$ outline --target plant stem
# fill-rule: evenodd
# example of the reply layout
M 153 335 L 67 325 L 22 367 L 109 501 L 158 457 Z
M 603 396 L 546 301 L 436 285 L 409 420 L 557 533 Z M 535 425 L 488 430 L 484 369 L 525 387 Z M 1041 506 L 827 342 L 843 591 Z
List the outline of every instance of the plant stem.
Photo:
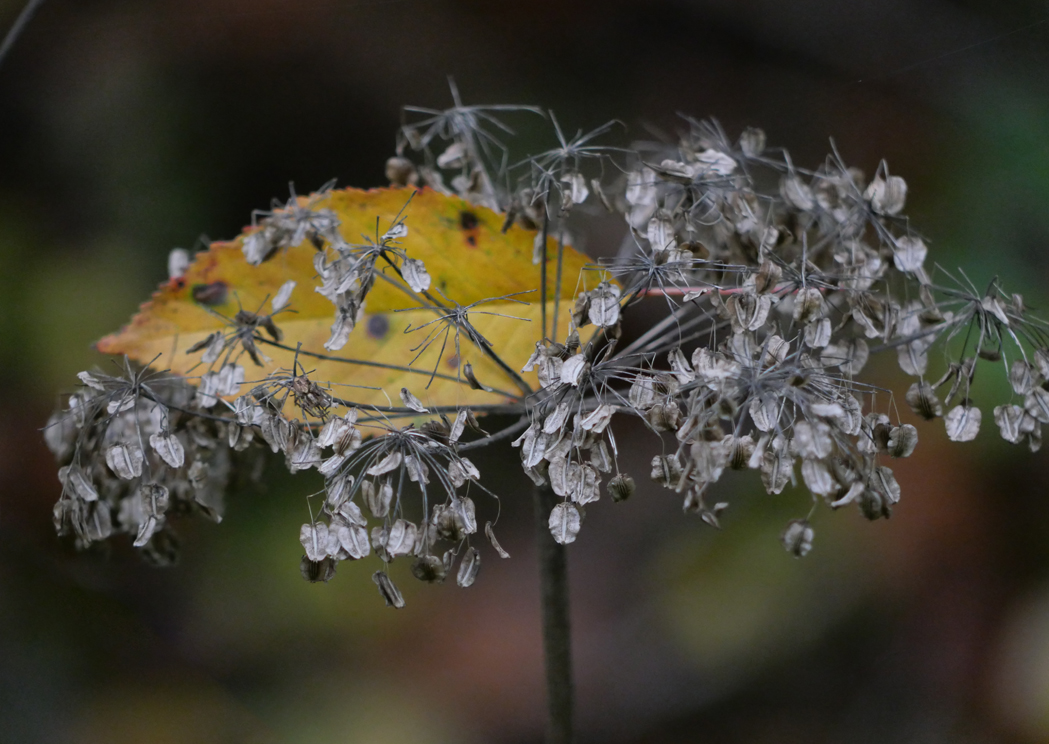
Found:
M 29 0 L 0 44 L 0 64 L 10 51 L 21 34 L 38 9 L 43 4 L 43 0 Z
M 546 744 L 571 744 L 573 740 L 573 687 L 570 636 L 569 601 L 566 549 L 554 540 L 548 526 L 549 515 L 559 499 L 547 485 L 534 488 L 537 548 L 540 570 L 543 638 L 549 715 Z

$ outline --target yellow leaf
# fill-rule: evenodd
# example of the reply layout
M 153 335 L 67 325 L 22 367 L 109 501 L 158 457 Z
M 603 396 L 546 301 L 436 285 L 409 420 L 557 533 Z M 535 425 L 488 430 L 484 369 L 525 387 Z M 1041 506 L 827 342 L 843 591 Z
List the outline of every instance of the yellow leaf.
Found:
M 246 390 L 272 373 L 292 370 L 296 347 L 301 344 L 299 362 L 332 396 L 366 405 L 400 407 L 400 389 L 407 388 L 427 406 L 498 405 L 521 398 L 520 382 L 481 351 L 463 332 L 459 334 L 460 358 L 455 353 L 455 328 L 437 318 L 448 313 L 425 308 L 430 302 L 409 293 L 390 266 L 368 294 L 364 313 L 343 349 L 331 352 L 324 349 L 335 314 L 334 304 L 314 290 L 321 284 L 313 264 L 317 250 L 309 240 L 278 253 L 259 266 L 248 265 L 241 250 L 244 239 L 256 229 L 248 228 L 237 240 L 216 243 L 196 257 L 183 276 L 164 283 L 124 329 L 99 341 L 98 349 L 193 378 L 208 370 L 197 353 L 185 351 L 215 331 L 232 331 L 231 320 L 240 309 L 267 315 L 270 302 L 287 280 L 296 281 L 288 310 L 273 317 L 284 336 L 281 347 L 259 342 L 257 349 L 272 360 L 257 368 L 245 354 L 237 360 L 246 368 Z M 532 263 L 535 233 L 515 226 L 502 234 L 503 215 L 424 188 L 412 197 L 412 189 L 344 189 L 299 199 L 315 210 L 330 208 L 340 220 L 339 231 L 347 242 L 358 245 L 386 232 L 406 204 L 407 235 L 397 242 L 409 258 L 422 260 L 432 280 L 430 292 L 446 306 L 464 306 L 514 294 L 528 305 L 501 298 L 475 306 L 468 315 L 470 322 L 514 372 L 519 372 L 541 338 L 540 267 Z M 565 247 L 556 338 L 563 340 L 568 332 L 572 299 L 586 284 L 586 256 Z M 548 241 L 548 324 L 553 324 L 557 244 L 552 235 Z M 460 370 L 469 361 L 479 381 L 496 392 L 470 389 Z M 536 390 L 535 373 L 520 374 Z

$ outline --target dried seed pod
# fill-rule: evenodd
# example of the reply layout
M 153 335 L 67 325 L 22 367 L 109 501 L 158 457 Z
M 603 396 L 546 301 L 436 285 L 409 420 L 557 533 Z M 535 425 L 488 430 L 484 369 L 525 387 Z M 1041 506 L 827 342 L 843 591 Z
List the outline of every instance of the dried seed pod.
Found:
M 648 410 L 646 414 L 646 419 L 655 431 L 672 431 L 676 430 L 680 422 L 681 418 L 680 410 L 678 404 L 674 401 L 669 401 L 666 403 L 657 405 Z
M 755 448 L 755 444 L 750 434 L 739 437 L 733 437 L 731 441 L 732 445 L 731 453 L 728 461 L 729 467 L 735 470 L 740 470 L 746 467 Z
M 386 454 L 383 458 L 366 470 L 366 474 L 372 476 L 379 476 L 393 471 L 400 467 L 403 460 L 402 452 L 396 450 Z
M 1025 397 L 1024 406 L 1028 414 L 1041 423 L 1049 423 L 1049 392 L 1041 387 L 1034 387 Z
M 456 488 L 460 487 L 468 480 L 478 481 L 480 478 L 480 473 L 476 466 L 467 458 L 463 457 L 461 458 L 452 459 L 449 463 L 447 472 L 450 480 Z
M 617 474 L 607 483 L 607 489 L 614 502 L 621 502 L 626 500 L 636 491 L 636 485 L 634 480 L 629 475 L 621 474 Z
M 329 340 L 324 343 L 324 348 L 330 351 L 336 351 L 342 349 L 348 341 L 350 335 L 363 311 L 363 305 L 353 299 L 348 299 L 336 306 L 335 319 L 331 327 L 331 334 Z
M 453 498 L 451 505 L 458 515 L 463 526 L 463 530 L 466 535 L 470 535 L 477 532 L 476 509 L 473 500 L 468 497 L 464 496 L 459 498 Z
M 584 354 L 577 354 L 564 361 L 561 371 L 560 378 L 560 382 L 574 386 L 578 386 L 585 377 L 590 366 Z
M 431 555 L 424 555 L 419 557 L 414 561 L 411 569 L 413 576 L 421 581 L 429 583 L 435 583 L 444 582 L 447 571 L 441 558 Z
M 590 301 L 587 310 L 587 319 L 597 327 L 613 327 L 619 322 L 620 314 L 620 301 L 621 289 L 616 285 L 606 281 L 601 283 L 589 293 Z
M 439 168 L 455 170 L 464 167 L 467 163 L 468 154 L 465 144 L 461 141 L 455 141 L 445 149 L 437 158 L 436 164 Z
M 794 298 L 793 317 L 794 321 L 803 325 L 820 318 L 824 310 L 824 304 L 822 292 L 818 288 L 808 287 L 798 291 Z
M 599 439 L 591 449 L 590 454 L 590 459 L 591 463 L 596 470 L 603 473 L 612 472 L 613 461 L 608 448 L 604 439 Z
M 861 481 L 856 481 L 850 484 L 848 489 L 841 489 L 845 492 L 839 498 L 831 502 L 830 506 L 835 509 L 857 502 L 862 498 L 865 490 L 865 486 Z
M 431 284 L 431 278 L 426 269 L 424 264 L 421 260 L 406 258 L 403 262 L 401 268 L 402 275 L 409 286 L 413 291 L 419 293 L 424 292 L 430 288 Z
M 1034 375 L 1031 365 L 1021 359 L 1016 359 L 1010 367 L 1009 377 L 1010 383 L 1014 392 L 1019 395 L 1025 395 L 1032 391 L 1035 384 Z
M 610 423 L 613 415 L 616 410 L 614 406 L 607 404 L 602 404 L 586 415 L 579 419 L 579 427 L 585 431 L 591 432 L 595 435 L 599 435 L 603 433 Z
M 785 549 L 796 557 L 803 557 L 811 551 L 814 535 L 814 531 L 806 519 L 790 521 L 781 536 L 781 541 Z
M 907 403 L 916 414 L 928 421 L 943 415 L 943 407 L 930 384 L 923 380 L 912 384 L 908 390 L 905 397 Z
M 579 508 L 571 503 L 560 503 L 555 506 L 551 512 L 548 522 L 549 528 L 556 542 L 563 545 L 573 542 L 576 538 L 581 528 L 582 514 Z
M 653 218 L 648 222 L 646 236 L 649 242 L 653 252 L 658 253 L 675 250 L 677 244 L 673 222 L 665 217 L 659 216 Z
M 793 475 L 793 459 L 782 452 L 766 451 L 762 459 L 760 466 L 762 481 L 767 492 L 773 495 L 781 493 Z
M 545 419 L 542 427 L 542 431 L 547 434 L 553 434 L 562 431 L 570 413 L 571 409 L 567 401 L 561 401 Z
M 760 265 L 758 270 L 754 276 L 754 289 L 759 295 L 768 293 L 774 290 L 782 278 L 782 268 L 777 264 L 768 259 L 764 259 Z
M 886 448 L 891 457 L 898 458 L 903 458 L 908 457 L 913 453 L 918 441 L 918 436 L 917 429 L 912 425 L 908 424 L 904 424 L 900 426 L 892 428 L 887 443 Z
M 371 547 L 365 526 L 359 523 L 344 523 L 335 518 L 329 528 L 329 542 L 328 553 L 342 560 L 349 559 L 357 560 L 368 556 L 371 552 Z
M 749 405 L 749 412 L 752 420 L 756 428 L 760 431 L 764 432 L 771 431 L 775 426 L 779 417 L 779 411 L 780 401 L 774 396 L 769 395 L 759 398 L 754 398 Z
M 834 446 L 831 427 L 823 421 L 802 421 L 795 422 L 793 443 L 799 455 L 806 458 L 821 459 L 828 457 L 833 450 Z
M 439 537 L 457 543 L 466 537 L 466 531 L 464 522 L 461 513 L 451 505 L 442 504 L 435 507 L 431 515 L 431 522 L 434 526 Z
M 832 326 L 829 318 L 823 318 L 813 323 L 806 325 L 804 331 L 804 342 L 807 347 L 814 349 L 820 349 L 825 347 L 829 344 L 832 334 Z
M 414 455 L 406 455 L 404 459 L 404 464 L 409 480 L 412 482 L 423 484 L 428 484 L 429 469 L 423 460 Z
M 869 347 L 863 339 L 853 338 L 837 343 L 827 345 L 822 351 L 820 359 L 825 366 L 839 366 L 844 373 L 852 375 L 858 374 L 865 365 L 869 357 Z
M 333 578 L 336 572 L 336 561 L 331 558 L 325 558 L 319 561 L 312 561 L 305 555 L 300 562 L 300 571 L 304 579 L 311 583 L 322 582 L 328 582 Z
M 389 512 L 394 494 L 392 485 L 387 480 L 378 484 L 370 480 L 364 480 L 361 484 L 363 499 L 370 512 L 377 518 L 385 518 Z
M 950 410 L 945 418 L 946 430 L 949 438 L 953 441 L 965 442 L 973 440 L 979 432 L 982 415 L 980 409 L 966 401 Z
M 142 475 L 144 456 L 141 446 L 134 444 L 118 444 L 107 449 L 105 457 L 110 470 L 120 478 L 124 480 L 131 480 Z
M 400 393 L 400 397 L 404 405 L 408 408 L 417 412 L 426 413 L 428 412 L 426 408 L 416 396 L 411 393 L 408 389 L 402 387 Z
M 385 538 L 382 542 L 382 546 L 392 558 L 411 554 L 414 548 L 418 534 L 418 527 L 405 519 L 397 519 L 387 532 L 382 530 L 385 534 Z M 372 538 L 374 546 L 375 538 L 375 532 L 373 532 Z
M 562 209 L 568 210 L 572 205 L 584 203 L 589 194 L 585 179 L 579 172 L 575 171 L 565 175 L 560 181 L 566 186 L 562 191 L 563 195 L 562 204 Z
M 726 303 L 733 329 L 736 333 L 744 331 L 756 331 L 764 325 L 770 311 L 773 298 L 769 294 L 759 295 L 745 292 L 732 295 Z
M 316 562 L 323 560 L 328 554 L 329 537 L 328 532 L 328 525 L 321 523 L 304 523 L 300 530 L 300 542 L 305 549 L 307 558 Z
M 466 362 L 463 366 L 462 370 L 463 374 L 471 388 L 475 390 L 485 390 L 486 388 L 477 380 L 471 362 Z
M 65 412 L 55 412 L 50 417 L 44 429 L 44 439 L 48 447 L 58 462 L 65 462 L 73 454 L 77 437 L 77 427 L 72 416 Z
M 825 464 L 821 460 L 803 459 L 801 469 L 802 477 L 806 486 L 814 494 L 826 497 L 838 490 L 838 485 L 833 478 Z
M 460 565 L 456 578 L 458 586 L 462 588 L 467 588 L 473 584 L 479 571 L 480 565 L 480 555 L 478 550 L 473 547 L 469 547 L 466 551 Z
M 887 169 L 883 161 L 878 172 L 864 193 L 864 197 L 870 204 L 872 211 L 877 214 L 889 216 L 897 215 L 904 208 L 907 192 L 907 185 L 904 179 L 898 176 L 887 175 Z
M 695 158 L 700 167 L 699 171 L 697 175 L 716 176 L 727 176 L 732 174 L 737 168 L 737 163 L 733 158 L 717 149 L 709 148 L 695 154 Z
M 676 454 L 653 457 L 651 463 L 651 476 L 653 480 L 668 488 L 676 488 L 682 476 L 682 470 Z
M 786 203 L 793 208 L 802 212 L 808 212 L 814 209 L 816 204 L 812 189 L 801 181 L 796 175 L 791 175 L 781 180 L 780 191 L 781 195 Z
M 68 493 L 85 502 L 97 501 L 99 497 L 98 492 L 88 475 L 77 464 L 61 467 L 58 472 L 58 477 L 63 486 L 63 494 Z
M 372 577 L 378 588 L 380 594 L 383 598 L 387 606 L 397 609 L 402 609 L 405 605 L 403 597 L 392 581 L 384 571 L 377 571 Z
M 385 174 L 391 185 L 402 187 L 410 184 L 414 185 L 418 182 L 419 176 L 413 163 L 406 158 L 395 156 L 388 159 L 385 166 Z
M 787 356 L 790 350 L 790 343 L 778 335 L 774 334 L 767 337 L 764 344 L 764 348 L 761 359 L 761 365 L 773 365 L 783 363 Z
M 999 427 L 1001 435 L 1004 440 L 1014 444 L 1019 443 L 1024 434 L 1021 429 L 1026 413 L 1024 409 L 1016 405 L 999 405 L 993 411 L 995 421 Z
M 485 524 L 485 534 L 494 549 L 501 558 L 505 559 L 510 557 L 509 553 L 504 550 L 495 537 L 492 524 L 490 521 Z
M 766 142 L 766 134 L 761 128 L 747 127 L 740 136 L 739 141 L 739 145 L 741 150 L 746 157 L 751 158 L 757 157 L 761 155 L 765 148 Z

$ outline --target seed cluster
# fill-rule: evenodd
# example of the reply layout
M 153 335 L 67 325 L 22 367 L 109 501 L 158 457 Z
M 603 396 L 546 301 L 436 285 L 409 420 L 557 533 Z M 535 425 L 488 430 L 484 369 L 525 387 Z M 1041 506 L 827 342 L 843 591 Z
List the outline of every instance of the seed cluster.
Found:
M 969 395 L 979 359 L 1002 363 L 1016 399 L 992 409 L 1002 438 L 1037 450 L 1049 415 L 1049 339 L 1020 296 L 1006 294 L 996 281 L 981 292 L 965 277 L 927 264 L 928 247 L 903 214 L 908 185 L 882 162 L 869 180 L 835 151 L 815 171 L 796 167 L 785 151 L 768 148 L 763 131 L 749 128 L 732 141 L 716 122 L 688 120 L 678 142 L 604 146 L 615 124 L 567 138 L 551 113 L 557 146 L 511 165 L 503 139 L 512 133 L 501 116 L 544 113 L 532 108 L 462 106 L 442 111 L 411 109 L 386 172 L 391 182 L 448 192 L 504 213 L 506 222 L 536 230 L 535 262 L 542 264 L 544 316 L 534 353 L 521 371 L 512 369 L 469 321 L 470 306 L 432 290 L 425 264 L 400 247 L 411 223 L 410 201 L 386 230 L 353 245 L 340 236 L 336 214 L 318 206 L 319 195 L 295 198 L 256 215 L 256 227 L 243 242 L 244 261 L 257 266 L 308 240 L 316 249 L 317 291 L 334 305 L 329 352 L 346 347 L 381 271 L 392 271 L 396 285 L 434 316 L 427 340 L 449 331 L 505 368 L 522 392 L 499 412 L 517 414 L 517 422 L 489 435 L 467 408 L 428 409 L 407 387 L 396 393 L 402 405 L 364 406 L 336 396 L 331 385 L 296 365 L 249 384 L 244 364 L 262 365 L 264 343 L 281 340 L 281 312 L 290 311 L 291 281 L 275 295 L 268 315 L 242 311 L 192 349 L 206 370 L 195 383 L 128 365 L 116 377 L 88 371 L 44 433 L 59 462 L 62 496 L 55 508 L 55 527 L 82 546 L 125 532 L 151 561 L 172 561 L 176 544 L 169 517 L 194 511 L 221 520 L 223 492 L 236 472 L 258 472 L 265 450 L 283 455 L 289 472 L 316 469 L 325 480 L 320 502 L 300 531 L 303 576 L 312 581 L 331 579 L 339 562 L 376 554 L 385 566 L 373 576 L 383 599 L 396 608 L 405 602 L 384 568 L 397 557 L 411 560 L 415 578 L 437 583 L 454 573 L 459 587 L 471 586 L 480 566 L 478 506 L 497 504 L 466 451 L 510 439 L 530 480 L 561 498 L 549 515 L 549 530 L 562 545 L 577 540 L 586 509 L 605 493 L 620 502 L 638 490 L 634 478 L 620 471 L 615 422 L 629 419 L 652 433 L 651 480 L 681 496 L 684 509 L 717 528 L 728 505 L 713 486 L 727 470 L 754 470 L 770 495 L 801 483 L 811 495 L 811 509 L 786 525 L 781 542 L 795 556 L 810 552 L 816 509 L 855 505 L 867 519 L 887 517 L 901 496 L 890 463 L 915 451 L 919 431 L 898 418 L 891 393 L 860 379 L 872 353 L 895 352 L 902 372 L 916 378 L 903 399 L 923 419 L 943 418 L 949 439 L 965 442 L 977 437 L 983 414 Z M 546 257 L 549 237 L 567 246 L 589 218 L 604 219 L 617 214 L 626 228 L 620 253 L 585 276 L 572 307 L 560 307 L 562 264 Z M 643 302 L 663 313 L 634 339 L 623 336 L 623 318 Z M 546 318 L 546 276 L 557 277 L 552 324 Z M 488 520 L 484 533 L 495 553 L 506 558 Z M 461 368 L 462 384 L 482 388 L 468 364 Z M 556 336 L 558 314 L 570 318 L 567 335 Z M 531 388 L 519 374 L 535 371 L 539 385 Z M 393 425 L 397 416 L 417 418 L 408 426 Z M 174 254 L 171 265 L 185 268 L 186 256 Z

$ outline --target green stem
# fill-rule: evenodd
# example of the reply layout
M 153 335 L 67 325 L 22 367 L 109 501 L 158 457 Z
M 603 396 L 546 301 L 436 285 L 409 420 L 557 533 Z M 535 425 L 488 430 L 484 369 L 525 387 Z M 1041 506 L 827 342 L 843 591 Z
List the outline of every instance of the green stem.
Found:
M 547 485 L 534 489 L 537 546 L 540 570 L 543 638 L 549 715 L 546 744 L 570 744 L 574 741 L 573 718 L 574 697 L 570 641 L 569 596 L 566 549 L 554 540 L 548 526 L 549 515 L 559 499 Z

